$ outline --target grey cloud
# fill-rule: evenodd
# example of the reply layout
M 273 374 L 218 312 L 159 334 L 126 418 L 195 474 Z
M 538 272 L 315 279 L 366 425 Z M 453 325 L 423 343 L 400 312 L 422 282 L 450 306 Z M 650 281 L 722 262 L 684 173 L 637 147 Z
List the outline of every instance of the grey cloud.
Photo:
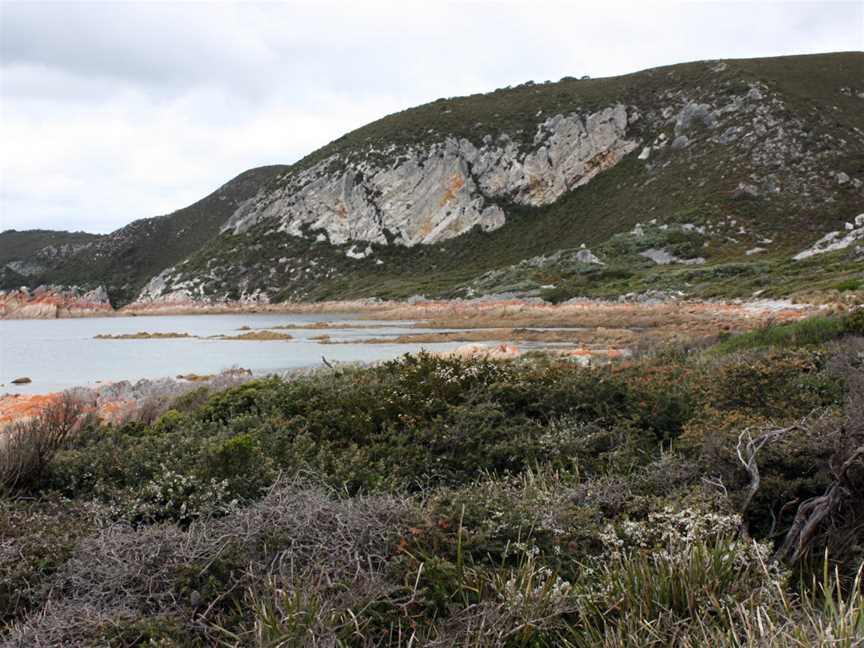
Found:
M 774 55 L 861 48 L 864 4 L 857 2 L 675 3 L 489 2 L 439 3 L 365 2 L 359 3 L 198 4 L 194 3 L 0 3 L 0 174 L 0 227 L 80 227 L 103 231 L 141 217 L 167 212 L 187 204 L 246 168 L 260 164 L 289 163 L 351 129 L 387 113 L 440 97 L 487 91 L 531 79 L 538 81 L 572 75 L 604 76 L 696 59 Z

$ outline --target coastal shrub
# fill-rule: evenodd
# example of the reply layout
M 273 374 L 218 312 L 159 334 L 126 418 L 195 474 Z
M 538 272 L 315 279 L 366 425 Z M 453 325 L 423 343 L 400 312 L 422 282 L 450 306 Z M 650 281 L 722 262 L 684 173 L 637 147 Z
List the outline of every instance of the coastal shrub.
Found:
M 148 432 L 158 435 L 169 433 L 175 431 L 182 426 L 187 420 L 185 415 L 175 409 L 169 409 L 156 419 L 149 427 Z M 125 431 L 128 435 L 129 430 Z
M 853 278 L 848 278 L 834 284 L 833 288 L 841 292 L 851 291 L 855 291 L 860 289 L 864 283 L 861 279 Z
M 34 418 L 13 424 L 3 431 L 2 444 L 0 455 L 0 495 L 5 490 L 11 491 L 38 487 L 55 454 L 61 447 L 81 426 L 85 417 L 84 412 L 84 403 L 70 393 L 64 393 Z
M 309 574 L 309 581 L 347 585 L 364 580 L 371 585 L 396 546 L 401 530 L 414 523 L 414 507 L 407 501 L 386 497 L 338 499 L 320 487 L 306 483 L 281 482 L 257 503 L 220 518 L 200 518 L 187 525 L 164 523 L 137 527 L 124 524 L 111 524 L 89 535 L 79 535 L 62 568 L 55 573 L 45 570 L 54 587 L 41 589 L 42 603 L 50 602 L 46 608 L 23 618 L 10 631 L 20 645 L 106 645 L 90 638 L 124 618 L 128 626 L 149 616 L 181 621 L 181 626 L 167 623 L 165 638 L 178 640 L 181 646 L 197 634 L 196 645 L 216 645 L 215 632 L 188 625 L 188 620 L 207 609 L 220 616 L 220 623 L 242 624 L 248 617 L 235 617 L 245 589 L 258 586 L 272 577 L 280 583 Z M 35 529 L 19 529 L 11 535 L 36 534 Z M 43 641 L 46 636 L 63 636 L 55 642 Z
M 183 412 L 190 412 L 195 410 L 204 405 L 212 394 L 211 389 L 206 385 L 202 385 L 177 397 L 172 401 L 170 406 L 172 410 Z
M 600 527 L 596 524 L 597 510 L 589 506 L 580 506 L 573 497 L 577 477 L 572 473 L 542 469 L 527 471 L 519 476 L 488 477 L 459 488 L 442 489 L 433 493 L 425 507 L 426 521 L 406 538 L 405 551 L 415 556 L 434 556 L 456 563 L 460 558 L 473 564 L 494 567 L 518 565 L 526 553 L 542 557 L 545 563 L 554 565 L 559 571 L 578 569 L 577 562 L 591 544 L 596 548 Z
M 856 332 L 857 314 L 845 317 L 833 316 L 817 316 L 793 322 L 779 324 L 770 322 L 754 330 L 734 335 L 720 342 L 712 351 L 717 354 L 726 354 L 747 349 L 753 349 L 770 347 L 793 348 L 821 344 L 838 338 L 845 334 Z
M 238 504 L 237 499 L 232 499 L 227 481 L 206 480 L 164 469 L 161 473 L 139 487 L 127 492 L 117 507 L 116 515 L 136 525 L 167 521 L 172 521 L 185 525 L 198 518 L 224 515 L 236 508 Z
M 248 433 L 243 433 L 228 438 L 223 441 L 212 444 L 207 450 L 203 462 L 203 474 L 226 485 L 227 489 L 234 495 L 245 498 L 256 497 L 276 478 L 270 467 L 272 462 L 264 454 L 255 437 Z
M 846 333 L 859 336 L 864 336 L 864 308 L 859 308 L 854 311 L 845 317 L 844 322 Z
M 623 371 L 618 379 L 625 379 L 630 387 L 629 403 L 632 410 L 631 417 L 639 428 L 652 432 L 657 441 L 667 443 L 677 438 L 681 433 L 685 425 L 694 414 L 696 408 L 697 390 L 702 379 L 693 369 L 687 366 L 686 355 L 678 355 L 668 350 L 638 365 L 638 373 L 628 368 Z
M 457 485 L 472 482 L 480 471 L 517 474 L 540 463 L 566 468 L 578 463 L 582 471 L 593 472 L 643 464 L 700 418 L 713 420 L 700 412 L 748 412 L 769 417 L 805 415 L 814 408 L 837 404 L 843 382 L 826 375 L 824 357 L 810 352 L 773 352 L 766 356 L 730 357 L 700 365 L 681 358 L 652 358 L 621 368 L 579 368 L 568 363 L 504 364 L 486 361 L 466 361 L 419 354 L 368 369 L 348 369 L 285 380 L 275 378 L 253 381 L 212 396 L 203 406 L 187 414 L 170 409 L 148 426 L 139 421 L 83 435 L 58 453 L 48 483 L 68 493 L 87 491 L 110 499 L 111 492 L 142 486 L 166 469 L 205 480 L 227 481 L 234 496 L 251 498 L 272 482 L 278 472 L 312 472 L 349 493 L 383 490 L 420 490 L 434 484 Z
M 76 494 L 88 494 L 111 499 L 113 492 L 139 488 L 168 470 L 181 474 L 191 474 L 196 467 L 204 447 L 203 440 L 220 432 L 221 428 L 188 424 L 171 431 L 164 430 L 154 434 L 152 426 L 134 422 L 117 427 L 103 427 L 95 429 L 70 442 L 64 449 L 58 451 L 46 479 L 46 485 L 70 495 Z
M 805 416 L 815 409 L 840 405 L 843 397 L 843 387 L 840 381 L 825 371 L 826 356 L 819 352 L 774 350 L 760 352 L 730 361 L 722 361 L 711 365 L 711 380 L 707 385 L 706 401 L 719 410 L 731 411 L 736 410 L 761 415 L 784 418 Z
M 167 409 L 149 423 L 134 419 L 120 425 L 81 424 L 61 445 L 23 498 L 0 500 L 0 605 L 11 611 L 0 625 L 0 641 L 18 645 L 134 645 L 138 636 L 155 645 L 262 645 L 265 641 L 300 645 L 451 646 L 829 645 L 832 636 L 844 641 L 861 629 L 861 602 L 850 589 L 862 559 L 859 463 L 851 468 L 842 505 L 815 528 L 811 554 L 790 572 L 768 558 L 789 528 L 801 501 L 827 493 L 838 469 L 864 441 L 864 377 L 860 337 L 845 335 L 827 345 L 743 349 L 722 356 L 710 350 L 651 354 L 603 367 L 583 368 L 551 358 L 502 363 L 419 356 L 367 368 L 340 368 L 284 379 L 256 380 Z M 805 419 L 807 424 L 766 444 L 758 453 L 760 485 L 745 512 L 739 513 L 751 480 L 735 453 L 739 438 Z M 828 580 L 822 574 L 822 551 L 829 551 Z
M 700 645 L 706 627 L 718 632 L 735 630 L 736 621 L 726 611 L 737 606 L 749 611 L 759 605 L 775 606 L 784 586 L 784 572 L 765 566 L 769 549 L 744 538 L 719 534 L 713 538 L 691 537 L 673 549 L 674 544 L 666 545 L 656 552 L 636 552 L 614 558 L 604 563 L 579 585 L 577 596 L 580 601 L 575 645 L 588 646 Z

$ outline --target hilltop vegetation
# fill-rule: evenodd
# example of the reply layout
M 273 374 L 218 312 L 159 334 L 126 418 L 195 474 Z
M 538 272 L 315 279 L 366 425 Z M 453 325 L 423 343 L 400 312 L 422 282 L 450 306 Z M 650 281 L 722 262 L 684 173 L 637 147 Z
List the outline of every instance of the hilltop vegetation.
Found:
M 7 645 L 314 646 L 856 646 L 864 634 L 860 573 L 864 491 L 864 326 L 860 312 L 764 329 L 720 340 L 720 344 L 654 350 L 635 359 L 590 369 L 538 356 L 500 362 L 450 359 L 421 354 L 366 368 L 340 367 L 290 379 L 264 378 L 211 394 L 206 386 L 148 406 L 126 422 L 108 426 L 78 418 L 72 401 L 13 431 L 2 473 L 7 493 L 0 504 L 0 528 L 7 539 L 0 555 L 0 626 Z
M 40 230 L 19 231 L 15 230 L 0 231 L 0 286 L 14 288 L 29 284 L 32 276 L 44 274 L 50 269 L 62 264 L 64 260 L 97 241 L 101 236 L 83 232 L 71 232 Z

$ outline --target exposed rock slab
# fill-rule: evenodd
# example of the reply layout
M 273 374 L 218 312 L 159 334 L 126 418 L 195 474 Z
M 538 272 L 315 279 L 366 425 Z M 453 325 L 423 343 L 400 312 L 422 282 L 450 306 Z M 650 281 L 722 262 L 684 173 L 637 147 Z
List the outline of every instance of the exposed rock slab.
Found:
M 297 174 L 286 177 L 280 188 L 257 195 L 239 208 L 226 225 L 228 232 L 243 233 L 261 221 L 273 222 L 279 230 L 301 237 L 308 230 L 323 232 L 332 244 L 363 241 L 385 244 L 389 242 L 405 245 L 428 244 L 455 237 L 477 227 L 487 231 L 502 227 L 507 216 L 496 200 L 503 199 L 526 205 L 539 206 L 552 203 L 569 190 L 585 184 L 602 171 L 614 166 L 639 143 L 628 135 L 628 110 L 620 104 L 584 116 L 576 113 L 551 117 L 539 124 L 532 142 L 528 144 L 503 136 L 495 140 L 487 136 L 479 148 L 466 139 L 449 137 L 435 144 L 381 152 L 371 149 L 350 159 L 334 155 Z

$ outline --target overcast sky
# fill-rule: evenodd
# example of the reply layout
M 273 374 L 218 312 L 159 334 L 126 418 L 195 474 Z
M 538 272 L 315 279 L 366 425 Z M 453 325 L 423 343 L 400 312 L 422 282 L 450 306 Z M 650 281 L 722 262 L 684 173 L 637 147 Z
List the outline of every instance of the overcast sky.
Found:
M 273 4 L 0 2 L 0 229 L 50 228 L 108 232 L 137 218 L 167 213 L 196 201 L 246 168 L 273 163 L 290 163 L 348 131 L 394 111 L 441 97 L 474 93 L 531 80 L 556 80 L 566 75 L 601 77 L 691 60 L 864 49 L 864 2 L 681 3 L 596 1 L 559 3 L 530 0 L 518 2 L 303 2 Z

